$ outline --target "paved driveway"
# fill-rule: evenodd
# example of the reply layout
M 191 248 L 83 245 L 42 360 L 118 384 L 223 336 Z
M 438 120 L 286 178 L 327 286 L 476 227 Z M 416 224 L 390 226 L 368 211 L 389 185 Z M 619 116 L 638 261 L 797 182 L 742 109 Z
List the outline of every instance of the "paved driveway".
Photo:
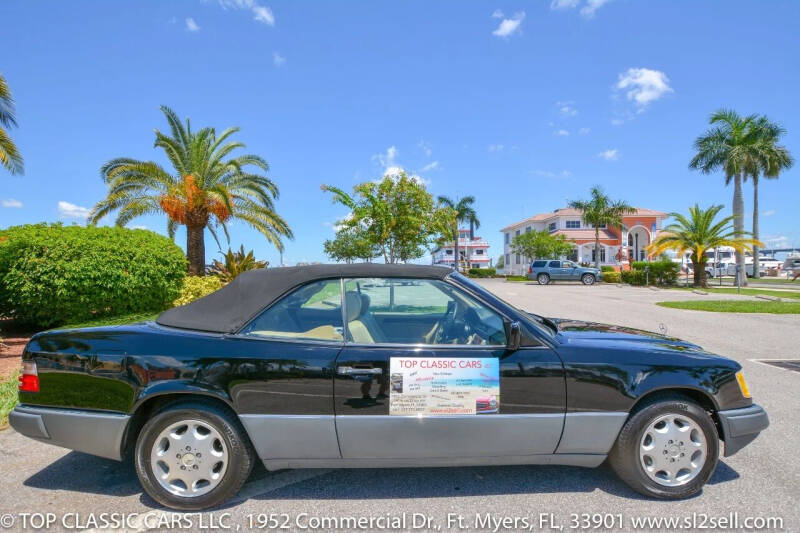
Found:
M 664 502 L 643 499 L 616 479 L 605 465 L 597 469 L 530 466 L 428 469 L 304 470 L 269 473 L 257 470 L 236 501 L 210 515 L 189 517 L 195 528 L 214 519 L 241 529 L 258 524 L 259 514 L 286 513 L 292 530 L 314 517 L 390 517 L 406 515 L 405 529 L 411 529 L 414 512 L 431 519 L 430 527 L 448 530 L 447 513 L 462 514 L 463 524 L 473 530 L 492 530 L 475 526 L 475 516 L 488 514 L 494 519 L 530 517 L 538 530 L 540 513 L 554 513 L 555 521 L 569 529 L 571 513 L 621 513 L 625 530 L 632 530 L 630 519 L 645 516 L 703 517 L 726 516 L 737 511 L 740 521 L 747 516 L 781 517 L 785 531 L 800 531 L 800 462 L 796 461 L 800 427 L 800 374 L 750 361 L 759 358 L 800 358 L 800 317 L 789 315 L 730 315 L 659 308 L 653 303 L 667 299 L 711 298 L 690 293 L 599 285 L 591 287 L 564 284 L 543 286 L 487 280 L 485 286 L 516 305 L 546 315 L 623 324 L 657 331 L 662 322 L 669 333 L 741 361 L 756 400 L 768 410 L 773 424 L 759 439 L 736 455 L 721 461 L 715 474 L 701 495 L 688 501 Z M 20 512 L 54 512 L 60 521 L 67 513 L 80 512 L 84 520 L 91 512 L 157 513 L 146 519 L 140 515 L 132 521 L 135 530 L 165 515 L 140 489 L 130 463 L 119 463 L 36 443 L 9 431 L 0 432 L 0 515 L 14 512 L 18 529 Z M 381 529 L 382 523 L 376 522 L 362 530 Z M 66 515 L 68 526 L 75 517 Z M 509 522 L 499 530 L 512 529 Z

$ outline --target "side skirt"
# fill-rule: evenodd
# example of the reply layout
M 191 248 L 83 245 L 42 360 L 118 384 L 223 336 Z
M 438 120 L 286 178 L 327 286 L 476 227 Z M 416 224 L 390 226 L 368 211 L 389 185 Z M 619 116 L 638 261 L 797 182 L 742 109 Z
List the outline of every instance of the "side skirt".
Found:
M 477 466 L 528 465 L 560 465 L 586 467 L 598 467 L 606 458 L 606 454 L 543 454 L 538 455 L 489 457 L 485 456 L 477 457 L 404 458 L 396 459 L 278 459 L 266 459 L 262 461 L 268 470 L 311 468 L 399 468 Z

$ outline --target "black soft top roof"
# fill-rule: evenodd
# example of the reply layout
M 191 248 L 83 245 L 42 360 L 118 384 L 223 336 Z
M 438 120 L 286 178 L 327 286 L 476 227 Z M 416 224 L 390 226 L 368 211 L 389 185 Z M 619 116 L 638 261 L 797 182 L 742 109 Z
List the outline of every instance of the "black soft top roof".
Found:
M 448 267 L 395 264 L 362 263 L 358 264 L 346 264 L 316 265 L 259 269 L 243 273 L 220 290 L 186 305 L 167 310 L 159 315 L 155 322 L 164 326 L 220 333 L 235 333 L 260 311 L 295 287 L 317 280 L 344 277 L 387 277 L 443 279 L 454 270 Z

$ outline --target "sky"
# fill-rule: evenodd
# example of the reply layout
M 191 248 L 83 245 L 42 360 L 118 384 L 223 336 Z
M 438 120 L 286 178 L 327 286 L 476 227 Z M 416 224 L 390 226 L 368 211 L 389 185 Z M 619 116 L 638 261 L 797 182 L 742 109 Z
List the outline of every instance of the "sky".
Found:
M 19 127 L 9 131 L 25 159 L 25 175 L 13 177 L 0 168 L 0 227 L 45 221 L 83 224 L 87 211 L 106 194 L 99 170 L 106 160 L 123 156 L 168 163 L 153 147 L 154 129 L 168 130 L 158 106 L 167 105 L 198 126 L 241 127 L 237 139 L 270 162 L 270 176 L 281 189 L 275 209 L 290 223 L 296 238 L 285 243 L 284 264 L 326 260 L 321 245 L 347 211 L 319 189 L 323 183 L 349 189 L 357 183 L 379 178 L 387 168 L 401 167 L 423 179 L 432 195 L 475 196 L 481 235 L 489 241 L 493 258 L 502 254 L 502 226 L 588 196 L 590 187 L 599 183 L 611 197 L 643 208 L 685 212 L 690 205 L 731 204 L 732 192 L 721 174 L 704 175 L 688 169 L 694 139 L 708 128 L 708 115 L 720 108 L 766 115 L 789 130 L 783 143 L 800 159 L 800 2 L 579 0 L 527 1 L 318 1 L 226 0 L 41 2 L 4 0 L 0 5 L 0 70 L 12 89 Z M 776 180 L 760 181 L 761 238 L 770 246 L 800 246 L 800 163 Z M 265 238 L 242 223 L 231 224 L 230 245 L 254 250 L 257 257 L 279 265 L 280 253 Z M 165 216 L 145 216 L 129 224 L 166 234 Z M 751 226 L 752 186 L 744 187 L 747 228 Z M 207 259 L 219 256 L 216 244 L 207 233 Z M 176 242 L 183 247 L 186 233 L 178 232 Z

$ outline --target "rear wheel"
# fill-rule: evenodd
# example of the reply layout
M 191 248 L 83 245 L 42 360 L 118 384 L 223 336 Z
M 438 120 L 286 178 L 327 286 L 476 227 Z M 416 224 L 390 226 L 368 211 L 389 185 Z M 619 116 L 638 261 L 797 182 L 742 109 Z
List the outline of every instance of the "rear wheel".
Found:
M 136 443 L 135 464 L 138 477 L 146 493 L 162 505 L 178 510 L 200 510 L 222 504 L 236 494 L 249 475 L 253 465 L 254 453 L 239 421 L 224 409 L 214 404 L 197 401 L 189 401 L 169 405 L 154 416 L 143 426 Z
M 716 468 L 719 452 L 719 440 L 714 423 L 709 414 L 697 404 L 679 395 L 660 399 L 646 404 L 633 413 L 625 424 L 609 456 L 609 462 L 620 478 L 639 493 L 653 497 L 668 499 L 678 499 L 690 497 L 699 492 Z
M 541 285 L 547 285 L 550 281 L 550 277 L 548 274 L 544 273 L 540 273 L 537 277 L 537 282 Z
M 584 285 L 593 285 L 595 281 L 595 277 L 591 274 L 584 274 L 581 279 Z

